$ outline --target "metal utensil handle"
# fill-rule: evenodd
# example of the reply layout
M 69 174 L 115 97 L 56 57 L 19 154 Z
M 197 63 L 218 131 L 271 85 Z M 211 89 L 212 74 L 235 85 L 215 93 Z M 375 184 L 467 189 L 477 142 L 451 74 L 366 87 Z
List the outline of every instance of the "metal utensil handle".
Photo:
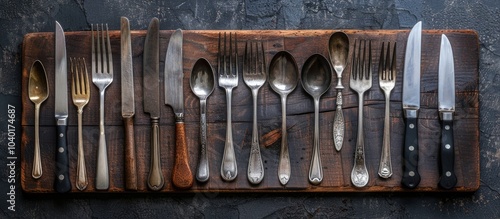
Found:
M 381 157 L 380 159 L 378 175 L 383 178 L 387 178 L 391 177 L 393 173 L 392 171 L 392 167 L 390 149 L 391 145 L 390 138 L 390 114 L 389 116 L 390 110 L 390 100 L 388 94 L 386 94 L 390 92 L 386 92 L 385 111 L 384 125 L 383 142 Z
M 221 177 L 227 181 L 231 181 L 235 179 L 237 175 L 237 164 L 234 150 L 232 134 L 231 106 L 232 94 L 232 89 L 227 88 L 226 91 L 227 113 L 227 117 L 226 138 L 221 168 Z
M 39 131 L 39 121 L 40 105 L 42 104 L 35 104 L 35 136 L 34 157 L 33 162 L 32 177 L 35 179 L 39 179 L 42 175 L 43 171 L 42 170 L 41 157 L 40 152 Z
M 161 167 L 159 140 L 159 123 L 158 119 L 151 119 L 151 153 L 150 166 L 150 170 L 147 183 L 149 188 L 154 191 L 157 191 L 163 188 L 164 184 L 164 180 Z
M 259 140 L 257 121 L 257 105 L 258 89 L 252 89 L 253 105 L 253 120 L 252 139 L 251 148 L 248 166 L 248 172 L 247 174 L 249 182 L 253 184 L 259 184 L 262 180 L 264 176 L 264 167 L 262 161 L 260 149 Z
M 357 187 L 363 187 L 367 184 L 369 180 L 369 176 L 365 161 L 364 140 L 363 114 L 363 110 L 364 106 L 363 104 L 364 100 L 364 93 L 359 93 L 358 98 L 359 101 L 358 106 L 359 106 L 358 113 L 358 132 L 355 153 L 354 164 L 353 169 L 351 173 L 351 180 L 353 184 Z
M 109 170 L 107 153 L 107 149 L 105 133 L 104 116 L 104 105 L 105 91 L 104 89 L 100 91 L 100 115 L 99 130 L 100 132 L 98 146 L 97 171 L 96 176 L 96 190 L 107 190 L 109 187 Z
M 320 154 L 319 135 L 319 97 L 315 97 L 314 100 L 314 106 L 315 110 L 314 119 L 314 142 L 312 156 L 309 173 L 309 179 L 310 183 L 316 185 L 322 182 L 323 176 L 323 174 Z
M 345 130 L 344 118 L 342 108 L 343 101 L 342 100 L 342 89 L 338 89 L 337 91 L 336 112 L 334 120 L 333 129 L 333 136 L 335 147 L 337 151 L 340 151 L 343 145 L 344 136 Z
M 288 182 L 290 178 L 291 174 L 291 169 L 289 152 L 287 136 L 286 111 L 286 105 L 287 95 L 282 95 L 281 97 L 282 111 L 282 130 L 280 158 L 279 160 L 278 175 L 279 180 L 282 185 L 286 185 Z
M 76 187 L 81 191 L 83 190 L 87 187 L 88 183 L 85 160 L 83 145 L 83 141 L 82 122 L 82 117 L 83 117 L 81 108 L 78 111 L 78 148 L 77 169 L 77 178 Z
M 207 136 L 206 105 L 206 99 L 200 99 L 200 152 L 197 171 L 196 175 L 196 179 L 200 182 L 204 182 L 208 181 L 209 177 L 209 166 L 207 148 Z

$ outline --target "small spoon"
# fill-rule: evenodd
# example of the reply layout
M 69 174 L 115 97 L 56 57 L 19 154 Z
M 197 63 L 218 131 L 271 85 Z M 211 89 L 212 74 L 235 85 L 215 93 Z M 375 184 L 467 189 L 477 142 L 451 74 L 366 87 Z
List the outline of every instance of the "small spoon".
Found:
M 193 68 L 190 79 L 190 85 L 191 89 L 196 96 L 200 99 L 200 152 L 198 166 L 196 175 L 196 179 L 200 182 L 204 182 L 208 181 L 209 177 L 209 167 L 207 150 L 206 146 L 207 142 L 206 111 L 206 104 L 208 96 L 213 92 L 215 80 L 213 72 L 212 67 L 208 61 L 203 58 L 198 59 Z
M 32 175 L 33 179 L 39 179 L 42 175 L 42 168 L 40 152 L 39 131 L 39 117 L 40 107 L 43 102 L 48 98 L 49 91 L 47 78 L 45 70 L 43 64 L 37 59 L 33 64 L 30 70 L 28 89 L 28 94 L 30 99 L 35 105 L 35 138 L 34 157 Z
M 292 92 L 297 86 L 299 78 L 299 74 L 297 65 L 291 54 L 285 51 L 281 51 L 276 54 L 271 61 L 269 73 L 269 83 L 272 89 L 281 96 L 282 116 L 282 129 L 281 148 L 278 172 L 278 177 L 281 184 L 286 185 L 290 178 L 291 173 L 291 169 L 288 146 L 286 120 L 286 102 L 288 94 Z
M 343 145 L 344 136 L 345 130 L 344 118 L 342 110 L 342 91 L 344 87 L 341 82 L 342 80 L 342 73 L 345 68 L 347 64 L 347 59 L 349 51 L 349 41 L 348 37 L 345 33 L 341 32 L 336 32 L 330 37 L 329 44 L 329 50 L 330 60 L 334 70 L 335 70 L 337 76 L 338 82 L 335 88 L 337 89 L 337 99 L 336 104 L 337 104 L 335 117 L 333 125 L 333 137 L 336 150 L 340 151 Z
M 319 54 L 314 54 L 306 60 L 303 66 L 301 80 L 304 90 L 312 96 L 314 100 L 315 113 L 314 134 L 314 144 L 309 174 L 309 179 L 310 183 L 316 185 L 322 182 L 323 176 L 322 165 L 321 163 L 319 143 L 319 106 L 320 98 L 329 88 L 331 84 L 332 74 L 330 65 L 326 58 Z

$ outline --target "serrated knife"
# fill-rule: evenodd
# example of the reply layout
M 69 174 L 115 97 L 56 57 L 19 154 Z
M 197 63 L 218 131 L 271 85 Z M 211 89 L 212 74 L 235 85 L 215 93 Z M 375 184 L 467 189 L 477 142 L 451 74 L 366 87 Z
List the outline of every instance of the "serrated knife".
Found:
M 64 32 L 60 24 L 56 20 L 55 25 L 55 109 L 55 116 L 57 128 L 56 168 L 55 181 L 54 187 L 56 191 L 61 193 L 71 191 L 71 185 L 69 175 L 69 162 L 67 142 L 67 129 L 68 107 L 68 97 L 67 88 L 68 84 L 67 79 L 67 61 L 65 37 Z
M 454 66 L 453 53 L 451 45 L 446 35 L 442 34 L 441 40 L 439 64 L 438 89 L 438 97 L 439 113 L 442 124 L 441 136 L 440 159 L 440 171 L 441 177 L 438 185 L 445 189 L 450 189 L 456 186 L 457 180 L 454 170 L 454 146 L 453 123 L 453 116 L 455 109 L 455 89 Z
M 125 17 L 121 17 L 121 92 L 122 116 L 124 125 L 125 143 L 124 149 L 125 159 L 124 165 L 125 173 L 125 189 L 130 190 L 137 190 L 137 181 L 136 158 L 135 150 L 134 127 L 135 104 L 134 99 L 134 88 L 133 71 L 132 52 L 130 30 L 129 20 Z
M 193 184 L 194 179 L 189 164 L 189 162 L 185 132 L 184 115 L 183 81 L 183 55 L 182 51 L 183 39 L 183 32 L 178 28 L 171 36 L 168 46 L 166 55 L 164 76 L 165 94 L 165 104 L 171 106 L 175 115 L 176 125 L 176 135 L 175 158 L 172 176 L 172 181 L 175 186 L 180 189 L 189 189 Z
M 420 183 L 420 176 L 418 172 L 418 113 L 420 106 L 420 79 L 421 57 L 421 42 L 422 22 L 417 22 L 410 32 L 407 42 L 404 67 L 402 103 L 404 112 L 404 117 L 406 118 L 405 131 L 405 139 L 403 151 L 403 171 L 402 184 L 408 188 L 415 188 Z
M 160 103 L 159 90 L 160 86 L 159 77 L 159 21 L 157 18 L 153 18 L 150 23 L 148 29 L 144 45 L 143 64 L 143 82 L 144 112 L 149 113 L 151 120 L 151 146 L 150 169 L 147 183 L 149 188 L 154 191 L 157 191 L 163 188 L 164 184 L 164 180 L 161 168 L 159 135 Z

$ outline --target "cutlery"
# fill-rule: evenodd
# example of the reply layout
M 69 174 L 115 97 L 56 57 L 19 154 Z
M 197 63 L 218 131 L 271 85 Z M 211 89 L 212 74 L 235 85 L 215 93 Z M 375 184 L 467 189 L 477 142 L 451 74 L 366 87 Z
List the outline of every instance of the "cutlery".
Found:
M 28 95 L 30 100 L 34 103 L 35 107 L 35 139 L 34 156 L 32 174 L 33 179 L 38 179 L 43 175 L 42 166 L 40 153 L 39 130 L 39 121 L 40 107 L 43 102 L 47 99 L 49 94 L 49 90 L 47 78 L 44 66 L 38 59 L 32 65 L 30 71 L 28 86 Z
M 456 186 L 457 180 L 454 170 L 454 146 L 453 123 L 453 116 L 455 109 L 455 86 L 453 53 L 451 45 L 446 35 L 442 34 L 441 42 L 439 63 L 438 90 L 439 114 L 442 122 L 440 158 L 440 173 L 441 175 L 439 183 L 440 186 L 445 189 L 450 189 Z
M 54 186 L 56 191 L 61 193 L 71 191 L 71 186 L 69 176 L 69 162 L 67 142 L 67 129 L 68 107 L 67 78 L 67 62 L 65 36 L 64 32 L 60 24 L 56 20 L 55 25 L 55 99 L 55 117 L 57 125 L 57 142 L 55 183 Z
M 72 86 L 71 88 L 73 103 L 77 108 L 78 120 L 78 149 L 77 172 L 77 178 L 76 187 L 81 191 L 85 189 L 88 184 L 86 168 L 83 145 L 83 134 L 82 127 L 83 109 L 90 99 L 90 88 L 88 76 L 85 59 L 75 58 L 70 58 L 70 66 L 72 77 Z
M 354 186 L 358 187 L 362 187 L 366 186 L 369 180 L 369 174 L 367 169 L 365 160 L 364 139 L 363 113 L 364 105 L 364 93 L 372 87 L 372 71 L 371 67 L 372 63 L 371 46 L 371 41 L 361 40 L 360 39 L 358 47 L 356 47 L 357 42 L 355 40 L 354 47 L 350 84 L 350 88 L 358 93 L 358 123 L 357 138 L 355 150 L 354 164 L 351 173 L 351 180 Z
M 345 88 L 342 84 L 342 73 L 345 68 L 347 64 L 347 59 L 349 52 L 349 41 L 348 37 L 345 33 L 341 32 L 336 32 L 330 37 L 329 44 L 329 54 L 331 63 L 335 71 L 337 76 L 338 82 L 335 88 L 337 89 L 337 98 L 336 104 L 337 104 L 334 122 L 333 127 L 333 137 L 336 150 L 340 151 L 343 145 L 344 136 L 345 130 L 344 118 L 342 108 L 342 90 Z
M 329 62 L 325 57 L 319 54 L 314 54 L 307 59 L 303 66 L 301 80 L 304 90 L 313 97 L 314 101 L 315 116 L 314 125 L 314 141 L 312 157 L 309 172 L 309 182 L 315 185 L 320 184 L 323 178 L 323 174 L 320 153 L 320 146 L 319 137 L 320 133 L 319 126 L 319 109 L 320 97 L 329 89 L 331 82 L 332 74 Z
M 125 139 L 124 138 L 125 144 L 124 150 L 125 158 L 124 166 L 125 172 L 125 189 L 130 190 L 137 190 L 137 176 L 136 163 L 134 131 L 134 116 L 135 112 L 134 97 L 134 88 L 132 58 L 132 53 L 129 20 L 125 17 L 121 17 L 121 74 L 122 116 L 124 125 Z
M 253 184 L 259 184 L 262 180 L 264 176 L 264 168 L 260 151 L 259 139 L 257 123 L 257 101 L 259 88 L 263 86 L 266 81 L 266 69 L 264 50 L 262 42 L 256 42 L 246 41 L 243 66 L 243 79 L 246 85 L 251 89 L 253 101 L 253 121 L 252 142 L 248 166 L 247 175 L 249 182 Z
M 299 74 L 297 65 L 292 55 L 285 51 L 277 52 L 271 61 L 269 73 L 269 84 L 274 91 L 279 94 L 281 98 L 282 114 L 282 126 L 281 133 L 282 131 L 280 156 L 278 170 L 278 177 L 281 184 L 286 185 L 290 179 L 291 173 L 290 157 L 287 138 L 286 115 L 286 105 L 287 97 L 297 86 L 299 78 Z
M 91 26 L 92 36 L 92 80 L 95 86 L 98 87 L 100 96 L 100 103 L 99 142 L 97 162 L 96 181 L 96 190 L 107 190 L 109 187 L 109 172 L 105 131 L 104 104 L 106 88 L 113 82 L 113 72 L 112 53 L 107 23 L 106 26 L 106 31 L 104 31 L 104 26 L 102 23 L 99 31 L 99 26 L 97 23 L 96 28 L 96 32 L 94 36 L 94 25 Z M 102 49 L 101 46 L 101 40 L 102 42 Z
M 232 134 L 231 106 L 232 94 L 232 89 L 238 86 L 238 70 L 239 66 L 238 62 L 237 41 L 237 37 L 234 33 L 234 53 L 233 50 L 233 44 L 232 33 L 229 34 L 229 51 L 226 47 L 226 33 L 224 33 L 224 39 L 219 32 L 218 51 L 218 62 L 219 86 L 225 89 L 226 93 L 227 111 L 227 118 L 226 137 L 221 169 L 221 177 L 227 181 L 231 181 L 235 179 L 237 175 L 237 164 L 234 150 Z M 223 50 L 221 50 L 221 41 L 222 39 L 224 44 L 223 46 Z
M 403 171 L 402 184 L 409 188 L 414 188 L 420 183 L 420 176 L 418 172 L 418 121 L 417 119 L 420 106 L 420 74 L 421 52 L 421 41 L 422 23 L 418 22 L 411 30 L 408 39 L 406 49 L 403 81 L 402 104 L 406 120 L 405 129 L 405 140 L 403 152 Z
M 208 61 L 203 58 L 198 59 L 193 68 L 190 79 L 190 86 L 192 91 L 200 100 L 200 152 L 197 171 L 196 175 L 196 179 L 200 182 L 204 182 L 208 181 L 209 177 L 209 166 L 207 148 L 207 111 L 206 107 L 207 101 L 208 96 L 213 92 L 215 85 L 215 77 L 213 73 L 212 67 Z
M 391 45 L 389 41 L 387 44 L 387 50 L 384 52 L 385 45 L 382 42 L 381 50 L 381 54 L 379 62 L 379 87 L 383 90 L 385 97 L 385 110 L 384 129 L 382 151 L 380 160 L 379 167 L 378 175 L 383 178 L 388 178 L 392 176 L 392 167 L 390 149 L 390 134 L 391 130 L 390 123 L 390 95 L 392 90 L 395 86 L 396 74 L 396 43 L 394 43 L 392 54 L 392 58 L 391 60 L 390 51 Z
M 159 135 L 160 131 L 159 123 L 160 115 L 160 102 L 159 63 L 159 21 L 157 18 L 153 18 L 150 23 L 148 29 L 144 45 L 143 64 L 143 96 L 144 112 L 150 114 L 151 123 L 150 154 L 150 168 L 147 183 L 150 190 L 157 191 L 163 188 L 164 184 L 164 180 L 161 168 L 161 163 Z
M 183 81 L 183 53 L 182 49 L 183 41 L 183 32 L 178 28 L 171 36 L 166 53 L 164 78 L 165 94 L 165 104 L 171 106 L 175 115 L 176 123 L 176 135 L 175 158 L 172 176 L 172 181 L 175 186 L 180 189 L 187 189 L 191 187 L 194 180 L 189 164 L 188 152 L 185 132 L 184 115 Z

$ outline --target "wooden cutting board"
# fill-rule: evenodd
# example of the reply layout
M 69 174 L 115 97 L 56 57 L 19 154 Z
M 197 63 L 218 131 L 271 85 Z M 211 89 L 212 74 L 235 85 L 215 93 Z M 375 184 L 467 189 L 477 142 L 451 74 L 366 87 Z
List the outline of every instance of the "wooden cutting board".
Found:
M 290 180 L 285 187 L 280 184 L 277 175 L 277 169 L 281 140 L 281 105 L 279 96 L 266 84 L 260 89 L 257 109 L 262 158 L 265 166 L 265 178 L 259 185 L 250 185 L 246 175 L 251 142 L 252 120 L 252 106 L 251 93 L 240 75 L 239 85 L 233 92 L 233 135 L 239 175 L 234 182 L 224 182 L 219 174 L 226 131 L 226 110 L 225 91 L 217 86 L 208 100 L 208 147 L 210 162 L 210 180 L 206 183 L 195 183 L 191 189 L 185 191 L 177 190 L 171 182 L 175 140 L 174 116 L 171 108 L 162 104 L 160 124 L 161 164 L 166 186 L 158 192 L 324 192 L 452 191 L 469 192 L 479 189 L 479 112 L 478 67 L 479 49 L 477 32 L 470 30 L 425 30 L 422 35 L 421 107 L 419 117 L 419 171 L 423 180 L 415 190 L 406 189 L 401 186 L 404 123 L 401 99 L 405 48 L 409 30 L 344 30 L 350 40 L 349 63 L 343 75 L 342 83 L 346 88 L 343 92 L 343 106 L 346 128 L 343 149 L 338 153 L 333 147 L 332 127 L 336 106 L 336 91 L 332 87 L 322 96 L 320 104 L 320 148 L 324 174 L 323 182 L 315 187 L 307 181 L 313 143 L 314 112 L 312 99 L 299 84 L 293 93 L 289 94 L 287 109 L 287 125 L 292 171 Z M 21 178 L 22 189 L 28 193 L 53 193 L 56 145 L 54 109 L 54 33 L 30 33 L 25 36 L 23 44 L 22 83 L 23 92 Z M 441 36 L 445 32 L 453 47 L 455 63 L 456 97 L 456 108 L 454 126 L 455 154 L 455 169 L 458 180 L 457 186 L 451 190 L 445 190 L 438 187 L 439 173 L 438 167 L 441 130 L 438 114 L 437 92 L 439 49 Z M 363 188 L 355 188 L 350 181 L 356 139 L 358 104 L 357 94 L 348 87 L 354 41 L 361 39 L 372 40 L 373 68 L 373 86 L 365 95 L 364 121 L 366 160 L 370 177 L 368 185 Z M 189 79 L 193 65 L 198 58 L 206 58 L 217 71 L 217 47 L 219 31 L 199 30 L 184 31 L 184 88 L 185 118 L 190 167 L 195 173 L 199 150 L 199 100 L 190 90 Z M 120 84 L 120 31 L 110 31 L 113 56 L 114 80 L 106 92 L 106 129 L 110 175 L 109 193 L 124 193 L 124 130 L 122 126 Z M 294 56 L 300 71 L 307 58 L 316 52 L 328 58 L 328 40 L 334 30 L 296 30 L 284 31 L 262 30 L 235 31 L 238 35 L 240 58 L 243 53 L 246 39 L 263 39 L 267 64 L 278 51 L 286 50 Z M 150 118 L 143 110 L 142 77 L 143 47 L 146 31 L 132 31 L 135 98 L 135 139 L 136 143 L 139 192 L 149 192 L 146 182 L 150 163 Z M 390 110 L 393 175 L 390 179 L 381 179 L 377 174 L 382 144 L 385 97 L 378 84 L 378 68 L 381 44 L 388 41 L 397 42 L 397 81 L 391 96 Z M 31 65 L 37 59 L 43 63 L 48 75 L 50 96 L 41 108 L 41 147 L 43 176 L 36 180 L 31 177 L 34 141 L 34 106 L 28 97 L 28 78 Z M 83 121 L 85 155 L 90 183 L 84 193 L 95 193 L 95 183 L 99 114 L 99 98 L 97 86 L 91 85 L 91 100 L 84 110 Z M 65 32 L 68 57 L 84 57 L 91 75 L 91 31 Z M 72 192 L 79 193 L 75 185 L 77 150 L 77 118 L 76 109 L 69 98 L 68 139 Z M 171 30 L 160 31 L 160 84 L 163 85 L 164 60 Z M 160 90 L 160 102 L 164 103 L 163 86 Z M 333 75 L 332 85 L 338 79 Z

